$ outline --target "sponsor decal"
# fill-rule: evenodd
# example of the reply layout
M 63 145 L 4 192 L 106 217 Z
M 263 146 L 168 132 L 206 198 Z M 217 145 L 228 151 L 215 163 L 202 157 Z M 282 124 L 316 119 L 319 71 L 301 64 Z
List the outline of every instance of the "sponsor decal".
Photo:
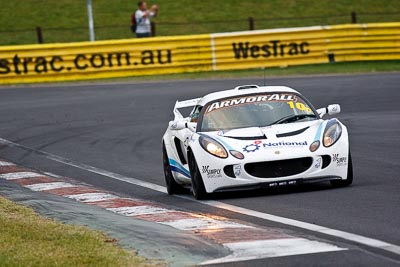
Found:
M 262 102 L 273 101 L 297 101 L 297 99 L 295 95 L 289 94 L 273 94 L 269 95 L 256 95 L 237 98 L 230 99 L 216 102 L 212 103 L 208 108 L 206 113 L 208 113 L 222 108 L 239 105 L 250 103 Z
M 317 158 L 315 162 L 314 168 L 315 167 L 317 169 L 319 169 L 321 167 L 322 159 L 323 158 Z
M 102 53 L 96 53 L 72 54 L 73 58 L 69 59 L 67 55 L 54 55 L 50 57 L 44 55 L 34 56 L 26 56 L 17 54 L 12 58 L 0 58 L 0 75 L 30 75 L 34 74 L 38 75 L 46 73 L 72 73 L 92 71 L 96 69 L 110 69 L 134 68 L 151 65 L 155 66 L 170 65 L 172 62 L 172 50 L 169 49 L 165 50 L 141 50 L 139 55 L 134 57 L 131 51 Z M 65 50 L 67 48 L 59 50 Z
M 255 144 L 248 144 L 250 145 L 246 145 L 243 149 L 244 152 L 254 152 L 258 150 L 259 150 L 260 146 L 261 145 Z
M 237 42 L 232 43 L 232 49 L 234 57 L 238 60 L 242 59 L 273 58 L 287 58 L 292 56 L 301 55 L 305 55 L 310 53 L 310 44 L 307 42 L 290 42 L 290 43 L 279 40 L 271 40 L 261 45 L 256 45 L 249 42 Z
M 336 162 L 336 166 L 347 166 L 347 157 L 340 157 L 339 154 L 333 154 L 332 157 L 332 161 L 335 162 Z
M 268 184 L 268 186 L 269 188 L 274 187 L 278 187 L 291 185 L 295 185 L 297 184 L 297 180 L 289 180 L 289 181 L 273 182 Z
M 233 168 L 235 176 L 237 177 L 240 176 L 241 172 L 241 165 L 235 165 Z
M 259 150 L 260 146 L 261 143 L 262 145 L 262 141 L 258 140 L 257 140 L 252 144 L 246 145 L 243 149 L 244 152 L 254 152 L 258 150 Z
M 283 141 L 279 142 L 268 142 L 264 143 L 263 141 L 257 140 L 258 141 L 254 141 L 254 143 L 246 145 L 247 146 L 243 147 L 243 152 L 248 152 L 246 153 L 254 152 L 260 149 L 261 148 L 267 149 L 269 148 L 288 147 L 299 147 L 308 146 L 307 141 L 293 142 L 287 142 Z M 277 154 L 281 153 L 279 152 L 280 153 L 275 153 Z
M 272 147 L 283 147 L 287 146 L 291 147 L 298 146 L 307 146 L 307 141 L 302 141 L 304 142 L 275 142 L 263 143 L 263 147 L 265 148 Z
M 210 166 L 208 165 L 204 166 L 202 166 L 202 173 L 207 175 L 208 178 L 218 178 L 222 177 L 221 170 L 222 169 L 210 169 Z

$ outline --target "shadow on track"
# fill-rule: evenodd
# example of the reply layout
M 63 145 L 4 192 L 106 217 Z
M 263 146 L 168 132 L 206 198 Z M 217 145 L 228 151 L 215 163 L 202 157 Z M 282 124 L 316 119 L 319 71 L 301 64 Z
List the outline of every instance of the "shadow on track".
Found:
M 300 194 L 304 193 L 317 192 L 327 190 L 342 190 L 346 188 L 333 188 L 329 182 L 321 182 L 319 183 L 308 184 L 304 184 L 293 186 L 289 186 L 277 188 L 261 189 L 236 191 L 228 192 L 221 192 L 209 194 L 207 200 L 214 200 L 235 199 L 246 198 L 263 197 L 279 195 L 292 194 Z M 190 189 L 186 189 L 183 194 L 190 194 Z

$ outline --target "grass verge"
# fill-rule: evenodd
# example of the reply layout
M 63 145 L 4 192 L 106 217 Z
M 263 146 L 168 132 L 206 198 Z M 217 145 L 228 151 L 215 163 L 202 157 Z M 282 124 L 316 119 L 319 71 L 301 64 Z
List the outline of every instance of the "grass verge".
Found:
M 31 209 L 22 206 L 0 197 L 0 265 L 3 266 L 150 266 L 146 259 L 136 256 L 133 252 L 123 249 L 117 245 L 115 239 L 111 239 L 100 232 L 91 230 L 85 227 L 68 225 L 62 224 L 38 215 Z

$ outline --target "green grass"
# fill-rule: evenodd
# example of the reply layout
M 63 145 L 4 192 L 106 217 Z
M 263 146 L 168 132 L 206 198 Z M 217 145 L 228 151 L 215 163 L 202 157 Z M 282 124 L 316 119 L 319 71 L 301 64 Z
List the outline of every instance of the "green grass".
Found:
M 134 255 L 134 253 L 123 249 L 116 245 L 116 241 L 109 238 L 100 232 L 91 230 L 85 227 L 68 225 L 62 224 L 38 215 L 31 209 L 19 205 L 0 197 L 0 265 L 3 266 L 151 266 L 145 259 Z
M 283 68 L 278 67 L 265 69 L 265 75 L 268 81 L 268 77 L 285 76 L 312 75 L 335 74 L 350 74 L 363 73 L 386 72 L 400 71 L 400 60 L 395 60 L 391 61 L 376 61 L 354 62 L 345 62 L 330 64 L 321 64 L 297 66 L 291 66 Z M 256 82 L 261 83 L 263 78 L 264 72 L 261 68 L 257 69 L 240 70 L 228 71 L 201 72 L 191 73 L 172 74 L 162 75 L 154 75 L 137 77 L 117 78 L 106 79 L 102 81 L 116 82 L 121 81 L 123 82 L 128 81 L 149 81 L 182 80 L 218 79 L 229 78 L 254 78 Z M 90 80 L 84 82 L 99 82 L 99 80 Z
M 157 3 L 160 7 L 159 17 L 156 19 L 158 36 L 248 30 L 248 17 L 254 17 L 256 29 L 349 23 L 350 19 L 350 13 L 355 10 L 358 14 L 358 21 L 362 23 L 371 22 L 400 21 L 400 1 L 394 0 L 255 0 L 244 1 L 240 0 L 155 0 L 147 2 L 150 4 Z M 0 0 L 0 18 L 1 32 L 0 45 L 36 43 L 35 27 L 40 25 L 43 29 L 45 43 L 60 42 L 88 41 L 86 1 L 82 0 L 24 0 L 18 1 Z M 118 0 L 93 0 L 93 7 L 96 35 L 96 40 L 129 38 L 133 36 L 129 28 L 130 15 L 136 8 L 136 1 Z M 376 13 L 386 13 L 386 15 L 376 15 Z M 220 23 L 214 21 L 231 21 Z

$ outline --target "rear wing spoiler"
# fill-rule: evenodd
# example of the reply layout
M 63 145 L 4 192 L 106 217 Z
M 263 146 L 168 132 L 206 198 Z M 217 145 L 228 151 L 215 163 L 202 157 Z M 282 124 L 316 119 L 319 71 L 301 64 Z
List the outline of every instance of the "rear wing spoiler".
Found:
M 195 98 L 197 99 L 193 99 L 182 101 L 176 101 L 173 111 L 175 118 L 175 120 L 184 118 L 183 117 L 183 116 L 179 111 L 178 109 L 182 108 L 191 107 L 195 107 L 197 104 L 201 99 L 202 98 Z

